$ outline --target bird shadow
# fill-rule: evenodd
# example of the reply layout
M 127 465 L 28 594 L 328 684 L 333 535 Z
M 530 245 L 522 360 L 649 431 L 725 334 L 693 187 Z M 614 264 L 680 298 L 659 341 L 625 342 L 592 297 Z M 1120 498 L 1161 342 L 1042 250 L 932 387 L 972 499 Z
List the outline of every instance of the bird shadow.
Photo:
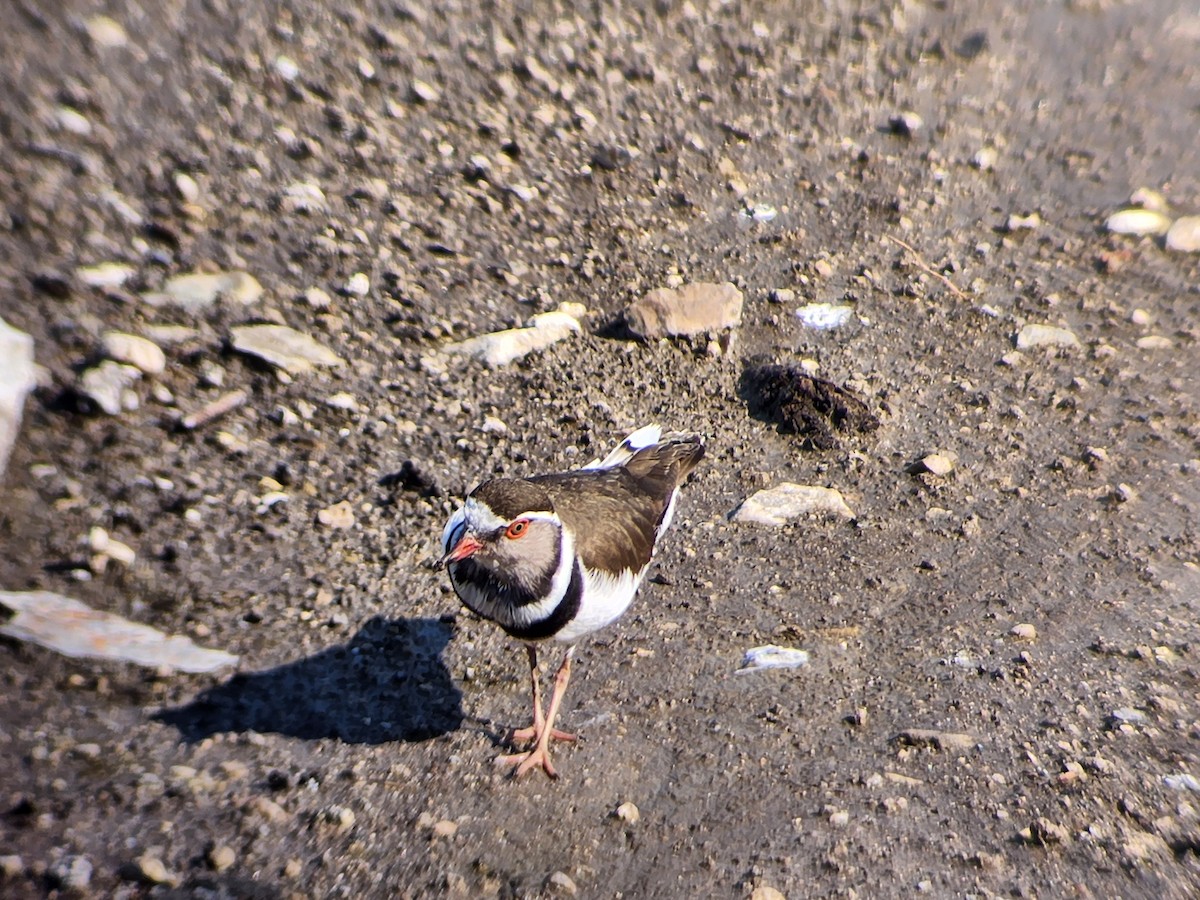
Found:
M 238 732 L 274 733 L 302 739 L 334 738 L 352 744 L 377 744 L 395 741 L 420 742 L 456 730 L 462 725 L 461 691 L 455 686 L 440 655 L 453 635 L 453 624 L 434 618 L 390 619 L 378 616 L 367 621 L 348 643 L 330 647 L 314 655 L 259 672 L 238 673 L 225 682 L 208 689 L 186 705 L 157 711 L 153 718 L 178 729 L 185 741 L 195 743 L 217 733 Z

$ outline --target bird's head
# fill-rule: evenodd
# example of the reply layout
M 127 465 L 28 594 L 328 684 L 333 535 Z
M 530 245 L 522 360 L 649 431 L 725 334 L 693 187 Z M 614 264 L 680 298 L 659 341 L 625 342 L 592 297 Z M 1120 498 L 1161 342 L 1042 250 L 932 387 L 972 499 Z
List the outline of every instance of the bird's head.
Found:
M 480 576 L 534 590 L 548 583 L 558 569 L 562 550 L 562 524 L 547 493 L 537 485 L 520 479 L 496 479 L 484 483 L 474 490 L 460 509 L 450 519 L 443 532 L 441 561 L 455 578 Z

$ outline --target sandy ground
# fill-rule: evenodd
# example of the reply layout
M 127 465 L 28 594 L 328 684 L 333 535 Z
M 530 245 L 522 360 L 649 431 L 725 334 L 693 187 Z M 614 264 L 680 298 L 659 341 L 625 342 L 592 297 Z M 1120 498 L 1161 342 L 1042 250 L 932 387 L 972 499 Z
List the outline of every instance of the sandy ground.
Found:
M 1200 210 L 1200 17 L 1184 2 L 855 3 L 515 4 L 139 2 L 19 2 L 0 33 L 0 317 L 33 335 L 44 374 L 0 492 L 0 588 L 53 590 L 240 656 L 238 671 L 198 677 L 80 660 L 0 641 L 0 892 L 6 896 L 353 897 L 377 896 L 784 897 L 1200 896 L 1200 291 L 1200 256 L 1104 232 L 1103 220 L 1141 186 L 1161 191 L 1180 213 Z M 506 731 L 528 716 L 523 654 L 495 628 L 463 611 L 430 560 L 453 503 L 483 477 L 578 466 L 648 420 L 707 435 L 710 456 L 685 488 L 674 526 L 635 605 L 618 625 L 581 646 L 563 721 L 583 739 L 555 755 L 561 778 L 511 781 L 490 766 Z M 745 365 L 806 360 L 865 399 L 880 428 L 812 450 L 747 403 Z M 649 289 L 677 282 L 733 281 L 746 297 L 734 340 L 637 342 L 622 331 L 621 310 Z M 427 361 L 444 343 L 524 322 L 566 300 L 589 307 L 582 334 L 504 368 Z M 167 371 L 134 384 L 138 407 L 111 417 L 91 409 L 75 388 L 109 328 L 158 337 Z M 808 518 L 779 529 L 730 523 L 729 515 L 751 492 L 784 480 L 839 489 L 856 518 Z M 277 322 L 314 337 L 346 362 L 289 378 L 231 348 L 232 327 Z M 252 305 L 225 300 L 191 313 L 143 299 L 176 273 L 247 270 L 266 290 Z M 769 642 L 810 651 L 806 669 L 735 675 L 745 650 Z M 135 549 L 137 562 L 90 573 L 86 536 L 97 525 Z M 1025 324 L 1067 327 L 1078 346 L 1014 351 Z M 812 301 L 852 306 L 844 327 L 816 332 L 794 313 Z M 236 388 L 248 402 L 193 431 L 178 419 Z M 90 288 L 77 269 L 115 261 L 132 267 L 123 286 Z M 909 471 L 933 450 L 958 458 L 945 477 Z M 346 500 L 354 521 L 336 529 L 318 513 Z M 1040 226 L 1009 232 L 1008 217 L 1035 213 Z

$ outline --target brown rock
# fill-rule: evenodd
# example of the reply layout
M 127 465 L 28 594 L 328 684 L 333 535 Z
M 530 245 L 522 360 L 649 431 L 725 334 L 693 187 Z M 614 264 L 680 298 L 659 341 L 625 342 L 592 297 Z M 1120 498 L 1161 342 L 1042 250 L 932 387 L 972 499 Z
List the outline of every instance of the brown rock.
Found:
M 743 295 L 732 283 L 695 283 L 675 289 L 663 288 L 652 290 L 629 306 L 625 313 L 627 325 L 634 334 L 645 339 L 656 339 L 667 336 L 687 336 L 736 328 L 741 322 Z

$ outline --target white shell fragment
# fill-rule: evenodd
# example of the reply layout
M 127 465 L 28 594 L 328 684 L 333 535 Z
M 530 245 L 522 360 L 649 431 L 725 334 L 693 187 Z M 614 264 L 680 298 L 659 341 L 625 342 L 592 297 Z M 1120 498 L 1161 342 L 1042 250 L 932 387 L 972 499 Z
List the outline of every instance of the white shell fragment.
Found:
M 116 615 L 95 610 L 79 601 L 47 591 L 28 592 L 0 592 L 0 616 L 7 610 L 14 615 L 0 623 L 0 634 L 48 648 L 71 658 L 93 658 L 129 662 L 153 668 L 166 667 L 183 672 L 198 673 L 209 672 L 236 663 L 237 657 L 223 651 L 199 647 L 186 637 L 168 635 L 149 626 L 133 622 Z
M 1118 211 L 1107 218 L 1105 225 L 1107 230 L 1114 233 L 1139 236 L 1148 235 L 1158 235 L 1166 233 L 1171 226 L 1171 219 L 1156 210 L 1131 208 Z
M 824 330 L 833 329 L 848 323 L 853 312 L 851 307 L 843 305 L 835 305 L 822 302 L 808 304 L 796 310 L 796 315 L 805 326 L 815 329 Z
M 580 303 L 563 303 L 558 310 L 533 316 L 527 327 L 488 333 L 446 346 L 442 351 L 447 354 L 472 357 L 480 360 L 492 367 L 502 367 L 522 358 L 530 353 L 544 349 L 582 330 L 579 321 L 587 311 Z
M 776 668 L 797 668 L 807 665 L 810 660 L 810 655 L 807 651 L 773 645 L 766 645 L 746 650 L 741 667 L 737 670 L 735 674 L 744 674 L 758 670 Z
M 798 517 L 813 513 L 829 514 L 852 519 L 855 515 L 837 489 L 784 482 L 772 488 L 758 491 L 742 503 L 733 515 L 733 521 L 770 526 L 781 526 Z

